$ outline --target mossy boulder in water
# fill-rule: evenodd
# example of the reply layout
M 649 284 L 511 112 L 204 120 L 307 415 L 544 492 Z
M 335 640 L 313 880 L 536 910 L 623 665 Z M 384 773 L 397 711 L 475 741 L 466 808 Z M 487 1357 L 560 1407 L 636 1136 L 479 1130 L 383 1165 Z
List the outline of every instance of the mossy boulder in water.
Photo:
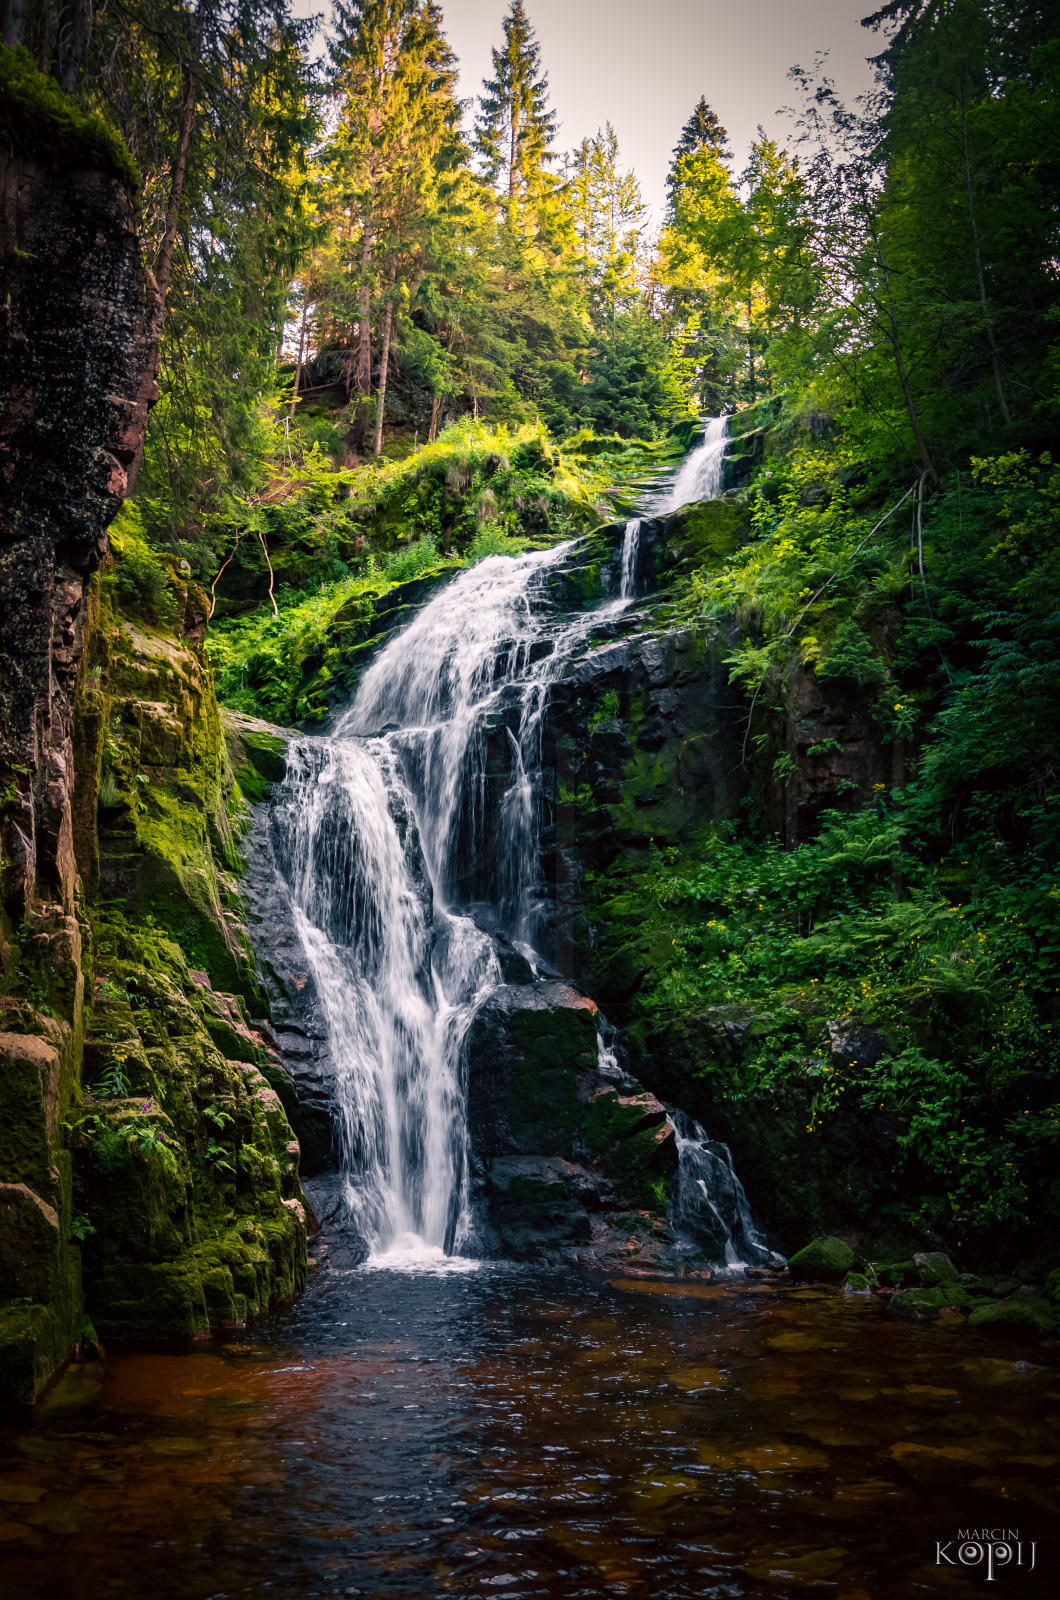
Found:
M 855 1253 L 843 1240 L 832 1236 L 824 1236 L 813 1241 L 789 1259 L 789 1267 L 792 1277 L 799 1279 L 821 1279 L 827 1281 L 840 1281 L 855 1265 Z
M 1046 1336 L 1052 1332 L 1057 1320 L 1057 1309 L 1045 1299 L 1037 1296 L 1018 1296 L 1006 1300 L 988 1302 L 974 1308 L 969 1318 L 969 1326 L 983 1332 L 1001 1335 L 1033 1335 Z

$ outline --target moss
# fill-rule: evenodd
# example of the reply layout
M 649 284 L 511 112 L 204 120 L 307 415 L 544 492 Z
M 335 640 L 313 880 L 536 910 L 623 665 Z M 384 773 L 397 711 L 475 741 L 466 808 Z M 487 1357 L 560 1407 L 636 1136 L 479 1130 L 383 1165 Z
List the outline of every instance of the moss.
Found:
M 115 1260 L 92 1286 L 92 1315 L 103 1337 L 114 1334 L 152 1334 L 159 1333 L 193 1335 L 207 1332 L 210 1320 L 200 1273 L 195 1262 L 155 1263 L 135 1263 Z
M 789 1261 L 789 1270 L 794 1277 L 818 1277 L 839 1280 L 855 1266 L 855 1255 L 850 1246 L 838 1238 L 826 1236 L 815 1240 L 791 1257 Z
M 40 71 L 26 47 L 0 46 L 0 117 L 4 119 L 6 136 L 12 148 L 23 148 L 36 159 L 48 165 L 101 167 L 117 176 L 134 198 L 142 191 L 142 178 L 132 156 L 117 131 L 98 114 L 83 112 L 54 79 Z
M 1057 1319 L 1056 1309 L 1045 1299 L 1020 1298 L 982 1304 L 974 1308 L 969 1318 L 969 1326 L 984 1332 L 1003 1334 L 1036 1334 L 1044 1337 L 1052 1332 Z
M 557 1007 L 544 1011 L 517 1011 L 510 1020 L 518 1052 L 515 1118 L 520 1138 L 531 1148 L 558 1155 L 568 1149 L 581 1119 L 582 1110 L 577 1091 L 577 1074 L 591 1068 L 596 1059 L 595 1021 L 588 1009 Z
M 599 1094 L 594 1099 L 586 1122 L 585 1133 L 586 1141 L 596 1153 L 603 1154 L 617 1141 L 629 1138 L 644 1116 L 644 1105 L 636 1101 L 630 1104 L 622 1104 L 616 1089 Z

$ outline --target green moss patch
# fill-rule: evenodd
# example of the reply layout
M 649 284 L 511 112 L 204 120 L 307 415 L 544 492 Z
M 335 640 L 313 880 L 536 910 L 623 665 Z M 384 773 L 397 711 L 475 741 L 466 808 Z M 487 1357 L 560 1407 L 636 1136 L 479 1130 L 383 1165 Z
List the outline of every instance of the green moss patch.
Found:
M 0 111 L 8 142 L 48 165 L 101 167 L 117 176 L 134 197 L 142 191 L 142 179 L 134 159 L 117 131 L 98 114 L 85 112 L 63 92 L 56 81 L 39 70 L 26 47 L 0 46 Z

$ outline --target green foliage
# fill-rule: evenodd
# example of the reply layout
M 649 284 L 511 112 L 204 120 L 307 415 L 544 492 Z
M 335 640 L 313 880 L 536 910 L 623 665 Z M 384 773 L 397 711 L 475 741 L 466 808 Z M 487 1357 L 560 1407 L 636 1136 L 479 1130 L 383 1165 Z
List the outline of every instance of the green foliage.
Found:
M 129 1080 L 125 1069 L 129 1054 L 122 1046 L 115 1046 L 111 1053 L 111 1058 L 96 1089 L 97 1096 L 101 1098 L 121 1098 L 129 1093 Z
M 468 560 L 472 565 L 489 556 L 499 555 L 512 557 L 522 553 L 526 546 L 526 541 L 514 537 L 506 533 L 494 523 L 488 521 L 476 533 L 468 549 Z
M 607 727 L 616 722 L 619 716 L 620 706 L 618 694 L 611 689 L 603 695 L 599 704 L 590 717 L 587 725 L 590 735 L 598 728 Z

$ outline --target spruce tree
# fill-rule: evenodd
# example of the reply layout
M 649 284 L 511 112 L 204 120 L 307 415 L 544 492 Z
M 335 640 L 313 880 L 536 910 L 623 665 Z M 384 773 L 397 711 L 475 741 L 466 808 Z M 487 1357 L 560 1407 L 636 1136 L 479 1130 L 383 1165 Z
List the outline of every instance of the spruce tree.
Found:
M 728 139 L 727 132 L 705 98 L 701 96 L 682 129 L 678 142 L 673 151 L 671 163 L 666 181 L 672 205 L 674 190 L 680 180 L 679 175 L 682 158 L 693 155 L 705 150 L 713 153 L 722 161 L 732 160 L 732 152 L 724 148 Z
M 553 158 L 549 150 L 556 131 L 555 115 L 548 106 L 548 81 L 540 66 L 540 48 L 521 0 L 514 0 L 503 24 L 504 46 L 492 51 L 494 78 L 484 80 L 473 144 L 487 182 L 506 195 L 512 208 L 535 197 L 547 186 L 545 165 Z

